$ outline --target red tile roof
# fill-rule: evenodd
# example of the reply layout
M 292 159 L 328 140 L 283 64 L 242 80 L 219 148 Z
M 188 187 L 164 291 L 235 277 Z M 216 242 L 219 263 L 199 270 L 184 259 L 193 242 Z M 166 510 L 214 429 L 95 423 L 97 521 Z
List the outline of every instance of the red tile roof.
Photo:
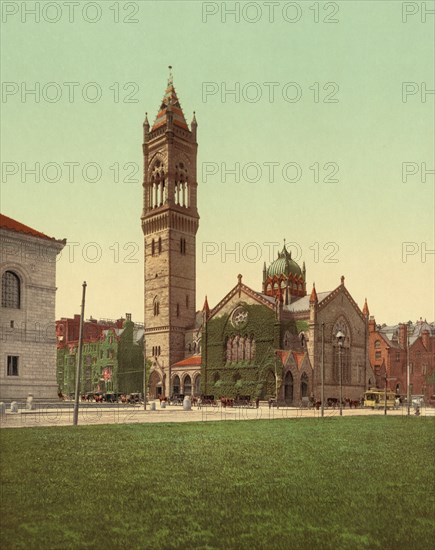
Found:
M 57 239 L 47 236 L 47 235 L 32 228 L 9 217 L 2 214 L 0 214 L 0 228 L 5 229 L 12 231 L 50 240 L 54 241 Z
M 199 355 L 194 355 L 190 357 L 189 357 L 174 364 L 173 366 L 200 366 L 201 364 L 201 356 Z

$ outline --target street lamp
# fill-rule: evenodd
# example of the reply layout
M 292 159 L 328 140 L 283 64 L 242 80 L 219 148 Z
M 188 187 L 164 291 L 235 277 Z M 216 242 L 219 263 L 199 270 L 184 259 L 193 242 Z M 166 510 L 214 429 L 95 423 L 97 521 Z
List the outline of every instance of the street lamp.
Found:
M 340 413 L 341 417 L 343 413 L 342 408 L 343 410 L 342 403 L 343 402 L 342 395 L 342 353 L 343 343 L 345 336 L 341 331 L 337 331 L 336 337 L 338 342 L 339 349 L 338 347 L 339 369 L 339 379 L 340 401 L 339 407 Z

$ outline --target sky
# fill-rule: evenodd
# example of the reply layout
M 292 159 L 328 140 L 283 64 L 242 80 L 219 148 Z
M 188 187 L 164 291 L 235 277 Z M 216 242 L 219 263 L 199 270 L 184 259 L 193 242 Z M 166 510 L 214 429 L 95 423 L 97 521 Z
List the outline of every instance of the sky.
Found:
M 272 262 L 285 240 L 298 264 L 306 263 L 308 292 L 314 281 L 319 292 L 335 289 L 344 274 L 347 288 L 361 308 L 365 298 L 377 322 L 391 324 L 421 318 L 434 321 L 434 49 L 433 2 L 359 1 L 325 2 L 240 2 L 156 1 L 110 2 L 2 2 L 1 66 L 2 91 L 1 106 L 1 212 L 46 234 L 68 242 L 57 262 L 57 319 L 80 312 L 82 282 L 87 281 L 86 317 L 115 319 L 131 312 L 133 320 L 143 322 L 143 237 L 140 221 L 142 206 L 142 125 L 146 111 L 153 122 L 168 82 L 168 65 L 188 124 L 195 110 L 198 123 L 198 207 L 201 220 L 197 238 L 197 309 L 202 306 L 206 293 L 211 308 L 235 285 L 240 272 L 246 285 L 261 291 L 263 264 Z

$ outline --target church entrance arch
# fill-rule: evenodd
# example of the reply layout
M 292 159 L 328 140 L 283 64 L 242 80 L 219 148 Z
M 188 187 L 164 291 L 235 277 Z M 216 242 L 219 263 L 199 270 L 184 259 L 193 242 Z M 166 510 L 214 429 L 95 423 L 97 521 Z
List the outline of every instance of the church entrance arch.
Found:
M 153 371 L 150 375 L 149 382 L 149 394 L 151 399 L 157 399 L 158 397 L 163 395 L 163 385 L 161 377 L 157 371 Z
M 180 393 L 180 379 L 178 375 L 175 375 L 173 379 L 172 386 L 172 395 L 179 395 Z
M 199 396 L 201 392 L 200 389 L 201 380 L 201 376 L 202 375 L 198 374 L 195 379 L 194 386 L 194 392 L 195 396 Z
M 289 370 L 285 375 L 284 384 L 284 399 L 287 404 L 292 404 L 293 402 L 293 378 L 292 374 Z
M 306 373 L 303 373 L 301 377 L 301 385 L 300 390 L 301 394 L 301 398 L 308 397 L 308 377 Z
M 186 375 L 185 379 L 184 377 L 184 395 L 191 395 L 192 391 L 192 387 L 191 378 L 189 375 Z

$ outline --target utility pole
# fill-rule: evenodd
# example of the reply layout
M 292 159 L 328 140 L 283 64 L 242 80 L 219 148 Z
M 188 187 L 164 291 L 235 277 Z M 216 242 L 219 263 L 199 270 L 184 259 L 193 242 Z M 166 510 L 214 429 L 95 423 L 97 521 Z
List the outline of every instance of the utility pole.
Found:
M 77 425 L 78 423 L 79 402 L 80 388 L 80 378 L 82 359 L 83 330 L 84 319 L 85 301 L 86 287 L 87 285 L 85 280 L 82 286 L 82 294 L 81 313 L 79 334 L 78 351 L 78 357 L 76 365 L 76 373 L 75 394 L 75 398 L 73 416 L 73 425 Z
M 146 410 L 147 392 L 147 376 L 146 378 L 147 372 L 147 359 L 146 355 L 145 338 L 144 341 L 144 349 L 143 353 L 144 359 L 144 364 L 143 381 L 143 385 L 144 405 L 144 410 Z
M 407 338 L 406 347 L 407 369 L 407 416 L 410 416 L 411 397 L 410 388 L 410 365 L 409 358 L 410 360 L 409 353 L 409 327 L 407 324 Z
M 324 415 L 324 334 L 325 324 L 326 323 L 322 322 L 322 340 L 321 361 L 321 417 L 325 416 Z

